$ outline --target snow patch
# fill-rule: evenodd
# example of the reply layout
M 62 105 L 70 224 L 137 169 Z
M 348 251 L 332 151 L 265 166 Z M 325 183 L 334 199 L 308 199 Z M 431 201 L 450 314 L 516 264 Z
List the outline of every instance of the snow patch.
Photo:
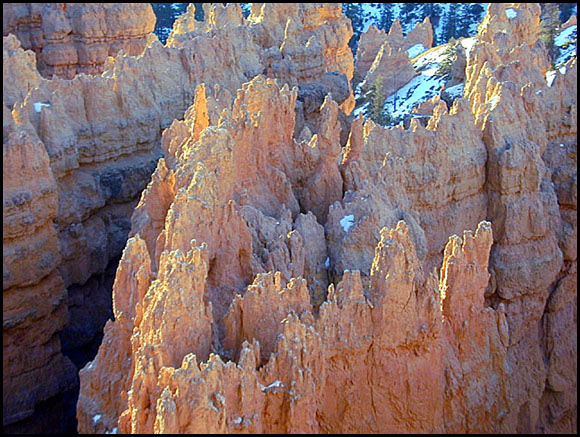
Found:
M 102 415 L 100 414 L 96 414 L 93 418 L 93 423 L 96 423 L 101 419 Z
M 499 102 L 500 100 L 500 99 L 498 95 L 496 95 L 492 97 L 488 102 L 491 106 L 493 108 L 495 108 Z
M 411 47 L 407 50 L 408 56 L 410 59 L 414 58 L 425 51 L 426 50 L 422 43 L 418 43 Z
M 463 94 L 464 87 L 464 83 L 462 83 L 448 88 L 446 88 L 447 94 L 449 94 L 451 97 L 456 98 L 461 97 Z
M 354 215 L 345 215 L 340 221 L 340 223 L 342 227 L 345 232 L 348 232 L 350 228 L 354 225 Z
M 557 58 L 554 62 L 554 66 L 559 66 L 565 63 L 573 57 L 577 56 L 577 47 L 576 42 L 577 28 L 576 24 L 563 30 L 556 36 L 554 40 L 554 44 L 558 47 L 559 51 Z
M 577 31 L 577 25 L 573 25 L 568 27 L 558 34 L 554 39 L 554 43 L 555 45 L 560 47 L 564 45 L 565 43 L 574 41 L 574 35 Z
M 42 111 L 42 107 L 44 106 L 48 107 L 52 106 L 48 103 L 40 102 L 36 102 L 32 105 L 34 105 L 34 108 L 35 112 L 39 113 Z
M 466 52 L 466 59 L 469 59 L 469 56 L 470 52 L 478 38 L 476 36 L 468 38 L 464 38 L 460 41 L 461 45 L 465 48 Z
M 551 87 L 555 78 L 556 74 L 556 72 L 555 70 L 551 70 L 547 72 L 545 76 L 548 87 Z
M 241 424 L 242 420 L 242 417 L 238 417 L 232 421 L 234 422 L 232 423 L 239 424 L 237 425 Z
M 510 19 L 512 19 L 516 17 L 517 16 L 517 12 L 513 9 L 512 8 L 508 8 L 507 10 L 506 8 L 506 16 Z
M 275 388 L 279 388 L 283 387 L 283 383 L 279 380 L 277 380 L 266 386 L 261 385 L 262 392 L 263 391 L 270 390 Z
M 328 256 L 325 261 L 325 268 L 327 268 L 327 270 L 330 266 L 330 259 Z

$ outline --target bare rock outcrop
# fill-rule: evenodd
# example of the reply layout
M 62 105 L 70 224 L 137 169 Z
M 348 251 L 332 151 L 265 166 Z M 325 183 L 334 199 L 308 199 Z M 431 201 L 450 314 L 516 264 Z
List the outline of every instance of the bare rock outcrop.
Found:
M 376 80 L 378 75 L 381 75 L 385 92 L 388 96 L 410 80 L 415 74 L 414 70 L 410 64 L 408 50 L 415 46 L 421 46 L 425 49 L 431 48 L 433 43 L 433 31 L 430 21 L 427 16 L 424 21 L 417 24 L 407 36 L 403 36 L 401 25 L 398 19 L 393 22 L 388 34 L 372 25 L 361 35 L 356 57 L 355 68 L 359 77 L 365 81 L 365 89 Z M 397 83 L 393 82 L 396 76 Z
M 58 201 L 57 186 L 49 165 L 49 158 L 36 133 L 22 117 L 17 117 L 3 104 L 3 388 L 3 426 L 25 418 L 32 413 L 36 404 L 74 387 L 77 382 L 76 372 L 72 363 L 62 355 L 59 334 L 67 322 L 67 294 L 58 268 L 61 257 L 56 232 L 51 222 L 57 215 Z
M 154 30 L 156 19 L 151 6 L 145 3 L 111 3 L 107 4 L 87 3 L 5 3 L 3 7 L 3 35 L 13 34 L 17 36 L 24 48 L 33 50 L 37 55 L 39 73 L 48 78 L 54 75 L 71 80 L 77 73 L 101 74 L 107 56 L 115 56 L 120 50 L 133 55 L 140 55 L 146 46 L 147 36 Z
M 81 432 L 287 432 L 576 432 L 575 334 L 562 339 L 562 332 L 575 332 L 576 236 L 575 97 L 563 92 L 576 78 L 575 60 L 548 86 L 545 48 L 538 42 L 539 6 L 511 4 L 517 18 L 505 16 L 505 5 L 490 5 L 478 40 L 466 62 L 466 98 L 456 99 L 451 108 L 437 98 L 428 104 L 432 117 L 425 127 L 412 119 L 408 128 L 385 129 L 359 117 L 353 122 L 346 148 L 340 149 L 338 104 L 326 96 L 315 134 L 305 127 L 296 138 L 295 91 L 260 76 L 241 86 L 232 105 L 216 118 L 208 88 L 200 86 L 184 121 L 175 121 L 163 137 L 165 154 L 134 215 L 130 242 L 125 251 L 115 295 L 129 316 L 108 324 L 109 342 L 103 344 L 94 362 L 81 371 L 81 397 L 77 408 Z M 256 26 L 255 40 L 261 47 L 292 35 L 295 24 L 289 19 L 286 26 Z M 160 343 L 152 332 L 171 332 L 179 316 L 188 334 Z M 171 308 L 175 299 L 185 299 L 195 317 L 188 319 L 177 309 L 163 317 L 155 308 Z M 111 385 L 106 380 L 122 368 L 121 378 Z M 268 6 L 254 7 L 255 16 Z
M 5 166 L 36 174 L 23 184 L 13 171 L 5 174 L 4 240 L 5 364 L 18 399 L 5 399 L 5 416 L 12 419 L 53 393 L 42 387 L 36 395 L 16 364 L 27 359 L 16 340 L 28 326 L 34 326 L 25 337 L 39 355 L 53 357 L 38 373 L 69 386 L 58 337 L 66 318 L 66 299 L 86 293 L 114 255 L 121 257 L 113 288 L 113 314 L 96 358 L 81 370 L 77 415 L 79 432 L 164 433 L 250 432 L 255 433 L 491 433 L 576 431 L 577 114 L 575 57 L 547 83 L 549 65 L 539 34 L 538 4 L 491 4 L 466 64 L 465 95 L 449 107 L 437 97 L 424 105 L 432 115 L 425 126 L 412 119 L 407 128 L 386 129 L 360 117 L 346 129 L 353 61 L 346 46 L 352 30 L 337 5 L 255 4 L 246 20 L 238 4 L 204 6 L 206 22 L 195 21 L 192 6 L 178 21 L 166 47 L 151 37 L 141 56 L 122 54 L 107 59 L 102 75 L 47 80 L 34 73 L 34 58 L 12 36 L 4 39 L 5 73 L 23 69 L 26 80 L 10 82 L 4 105 Z M 370 70 L 376 75 L 396 59 L 401 73 L 409 64 L 407 51 L 382 42 Z M 82 324 L 75 333 L 62 341 L 82 338 Z M 37 309 L 28 304 L 34 293 Z
M 58 238 L 59 256 L 52 259 L 68 294 L 69 322 L 61 337 L 66 350 L 82 345 L 95 334 L 94 314 L 82 302 L 93 301 L 105 291 L 107 279 L 102 276 L 122 253 L 130 227 L 130 215 L 162 152 L 161 131 L 183 115 L 194 97 L 197 85 L 204 84 L 204 91 L 198 90 L 200 106 L 206 115 L 197 114 L 193 128 L 197 136 L 209 123 L 218 124 L 224 108 L 230 108 L 241 85 L 266 69 L 266 48 L 255 43 L 257 32 L 244 21 L 238 5 L 207 5 L 207 24 L 189 32 L 187 26 L 177 26 L 173 41 L 166 48 L 150 34 L 136 52 L 128 48 L 114 57 L 107 57 L 98 76 L 79 74 L 69 81 L 58 78 L 46 79 L 37 74 L 35 56 L 21 48 L 15 36 L 4 37 L 4 102 L 19 121 L 14 129 L 34 132 L 46 153 L 57 189 L 57 214 L 51 218 Z M 290 75 L 273 74 L 296 85 L 298 77 L 308 81 L 304 84 L 322 92 L 321 98 L 311 99 L 307 111 L 299 106 L 296 96 L 286 99 L 287 112 L 301 111 L 305 143 L 300 146 L 306 153 L 292 155 L 292 160 L 304 162 L 309 169 L 293 173 L 291 183 L 308 209 L 323 217 L 329 203 L 340 198 L 341 186 L 337 164 L 340 147 L 335 141 L 342 134 L 345 142 L 347 129 L 345 115 L 327 95 L 332 93 L 346 111 L 352 96 L 347 77 L 352 77 L 352 58 L 347 43 L 353 31 L 338 5 L 305 5 L 294 15 L 300 31 L 292 31 L 283 5 L 267 6 L 278 13 L 270 14 L 266 20 L 272 26 L 283 30 L 274 50 L 298 50 L 303 41 L 295 38 L 306 32 L 316 54 L 314 66 L 307 54 L 293 61 L 289 54 L 286 60 L 294 66 Z M 40 30 L 48 26 L 65 25 L 70 13 L 74 32 L 63 36 L 62 46 L 75 39 L 75 26 L 100 35 L 97 43 L 84 37 L 83 41 L 94 45 L 96 55 L 86 67 L 91 71 L 104 46 L 115 45 L 113 37 L 124 42 L 123 31 L 138 38 L 148 25 L 149 5 L 136 5 L 141 12 L 128 16 L 129 5 L 54 5 L 45 6 L 8 5 L 19 18 L 24 40 L 32 33 L 38 47 L 44 44 Z M 327 286 L 324 258 L 319 249 L 315 260 L 302 249 L 296 268 L 285 269 L 286 279 L 303 270 L 313 278 L 311 288 L 315 289 L 320 303 Z M 303 243 L 310 252 L 323 239 L 324 231 L 311 213 L 296 221 L 296 226 L 316 240 Z M 288 184 L 279 194 L 268 201 L 271 208 L 278 208 L 281 200 L 293 213 L 301 209 Z M 291 252 L 269 247 L 263 261 L 282 266 Z M 175 175 L 160 167 L 156 173 L 161 180 L 170 182 L 162 187 L 167 196 L 175 194 Z M 166 209 L 148 206 L 151 223 L 156 233 L 165 219 Z M 336 161 L 323 178 L 319 174 L 321 157 L 328 153 Z M 254 174 L 249 181 L 250 187 L 258 177 L 268 186 L 278 183 L 280 170 L 264 169 L 271 178 L 266 182 Z M 295 124 L 280 127 L 290 145 Z M 313 191 L 307 189 L 314 177 L 323 185 Z M 263 234 L 254 232 L 247 237 L 262 241 Z M 121 12 L 115 20 L 104 23 L 103 18 Z M 66 322 L 65 310 L 57 327 L 60 331 Z M 108 25 L 116 23 L 114 35 L 107 33 Z M 50 244 L 46 251 L 40 250 L 34 256 L 48 256 Z M 299 237 L 290 238 L 296 252 Z M 266 110 L 275 114 L 280 107 L 270 106 Z M 156 243 L 144 234 L 148 247 Z M 280 162 L 280 169 L 289 164 L 284 157 Z M 139 20 L 138 27 L 131 25 L 133 17 Z M 169 170 L 176 165 L 167 157 Z M 61 69 L 73 75 L 71 66 Z M 160 258 L 152 257 L 156 269 Z M 218 284 L 224 279 L 216 276 L 213 281 Z M 179 40 L 179 32 L 190 33 Z M 110 317 L 107 311 L 96 318 Z M 216 303 L 217 312 L 226 309 Z M 320 135 L 311 138 L 321 128 Z
M 563 296 L 575 293 L 575 280 L 567 279 L 576 269 L 576 250 L 570 239 L 576 232 L 576 207 L 569 194 L 564 194 L 559 174 L 564 175 L 566 189 L 576 190 L 569 168 L 575 164 L 575 152 L 565 153 L 568 144 L 575 151 L 577 123 L 569 121 L 569 116 L 577 112 L 576 98 L 568 94 L 577 87 L 572 85 L 567 92 L 559 91 L 558 87 L 577 79 L 576 59 L 571 60 L 565 79 L 557 77 L 551 86 L 544 80 L 549 66 L 543 46 L 538 40 L 540 29 L 540 7 L 536 4 L 514 4 L 512 16 L 505 15 L 506 4 L 490 5 L 480 31 L 480 38 L 473 48 L 467 67 L 466 91 L 488 152 L 487 188 L 489 200 L 488 217 L 493 221 L 495 242 L 490 259 L 491 282 L 486 299 L 504 305 L 510 330 L 510 344 L 508 362 L 514 371 L 510 390 L 517 398 L 507 416 L 518 431 L 571 432 L 576 426 L 576 414 L 572 408 L 576 394 L 575 355 L 565 370 L 553 367 L 550 350 L 554 335 L 555 310 L 547 302 L 562 302 L 557 307 L 563 320 L 569 318 L 565 315 L 576 311 L 576 304 Z M 576 333 L 569 335 L 556 349 L 555 356 L 576 348 Z M 569 385 L 550 385 L 555 379 L 568 381 Z M 554 153 L 558 148 L 559 157 L 557 165 Z

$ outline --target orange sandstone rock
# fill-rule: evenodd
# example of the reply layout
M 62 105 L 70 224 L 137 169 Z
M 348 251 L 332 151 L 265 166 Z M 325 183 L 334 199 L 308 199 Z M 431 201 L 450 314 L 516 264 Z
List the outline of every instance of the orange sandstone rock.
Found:
M 3 35 L 15 34 L 22 43 L 25 49 L 32 49 L 37 55 L 39 71 L 44 77 L 51 78 L 54 74 L 70 80 L 78 73 L 98 74 L 102 72 L 107 56 L 113 56 L 122 49 L 127 53 L 134 55 L 140 55 L 145 47 L 148 34 L 154 30 L 156 18 L 150 5 L 137 3 L 130 4 L 122 3 L 113 4 L 69 3 L 21 3 L 19 4 L 3 4 Z

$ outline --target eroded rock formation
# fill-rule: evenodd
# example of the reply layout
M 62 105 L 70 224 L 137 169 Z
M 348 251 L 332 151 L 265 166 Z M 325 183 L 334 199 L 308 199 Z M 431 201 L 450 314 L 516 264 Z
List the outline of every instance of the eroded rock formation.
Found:
M 450 109 L 438 99 L 429 104 L 431 119 L 425 127 L 413 119 L 409 128 L 385 129 L 359 117 L 352 124 L 347 145 L 341 151 L 337 104 L 327 96 L 322 107 L 316 134 L 294 135 L 296 92 L 260 75 L 242 86 L 231 107 L 214 120 L 206 88 L 199 87 L 184 121 L 175 121 L 163 136 L 165 154 L 133 215 L 131 237 L 124 252 L 114 291 L 116 321 L 108 323 L 105 340 L 95 360 L 81 372 L 81 395 L 78 406 L 80 432 L 471 432 L 576 431 L 576 335 L 560 336 L 575 327 L 576 222 L 575 171 L 576 99 L 563 91 L 576 80 L 575 59 L 550 87 L 543 78 L 549 67 L 541 43 L 537 43 L 539 6 L 513 4 L 520 18 L 512 23 L 505 18 L 505 5 L 492 5 L 467 64 L 465 98 L 458 98 Z M 123 376 L 111 384 L 109 374 Z
M 30 183 L 30 199 L 18 200 L 17 183 L 9 177 L 4 212 L 10 250 L 45 235 L 32 229 L 46 228 L 47 248 L 62 246 L 41 277 L 30 279 L 5 252 L 5 296 L 55 275 L 54 295 L 85 285 L 103 268 L 110 253 L 122 253 L 113 288 L 113 320 L 108 321 L 97 357 L 80 372 L 81 389 L 77 414 L 80 432 L 167 433 L 206 432 L 362 432 L 435 433 L 576 432 L 576 402 L 577 70 L 575 57 L 548 87 L 545 78 L 549 65 L 539 34 L 539 5 L 509 4 L 517 16 L 508 18 L 505 5 L 491 5 L 467 61 L 465 92 L 450 108 L 438 98 L 422 106 L 432 116 L 425 127 L 412 119 L 409 128 L 386 129 L 360 117 L 347 123 L 352 72 L 347 43 L 352 31 L 336 5 L 254 4 L 247 20 L 236 5 L 205 6 L 206 22 L 196 22 L 191 8 L 178 20 L 166 47 L 150 37 L 142 56 L 120 55 L 107 61 L 102 76 L 46 80 L 34 74 L 33 60 L 12 37 L 5 39 L 5 71 L 24 68 L 26 80 L 12 86 L 4 106 L 5 153 L 16 166 L 21 158 L 12 143 L 38 157 L 28 162 L 43 175 Z M 5 337 L 28 324 L 22 306 L 4 331 Z M 29 218 L 27 201 L 45 205 Z M 10 357 L 23 353 L 13 346 Z
M 3 3 L 3 35 L 13 34 L 17 36 L 24 48 L 33 50 L 37 55 L 39 73 L 48 78 L 54 75 L 71 80 L 77 73 L 100 74 L 103 70 L 103 66 L 107 57 L 115 55 L 121 50 L 133 55 L 140 55 L 146 47 L 147 35 L 154 30 L 156 19 L 150 4 L 144 3 Z
M 165 47 L 151 34 L 140 57 L 125 53 L 106 59 L 101 76 L 76 75 L 73 80 L 44 79 L 38 72 L 34 53 L 24 50 L 14 34 L 4 38 L 3 62 L 5 156 L 8 134 L 18 137 L 34 136 L 35 145 L 48 158 L 49 167 L 41 169 L 49 174 L 55 191 L 48 209 L 36 220 L 18 209 L 42 195 L 31 189 L 23 190 L 32 193 L 14 207 L 4 206 L 4 213 L 29 222 L 43 221 L 42 232 L 34 233 L 34 228 L 5 232 L 5 298 L 55 272 L 50 292 L 37 293 L 38 302 L 28 300 L 4 306 L 14 311 L 36 313 L 38 329 L 46 322 L 45 336 L 52 337 L 51 354 L 62 360 L 59 330 L 63 348 L 70 352 L 92 340 L 110 314 L 110 294 L 107 302 L 109 275 L 124 247 L 130 227 L 130 218 L 162 152 L 161 131 L 183 115 L 194 97 L 197 84 L 204 84 L 196 93 L 204 100 L 205 122 L 198 113 L 195 131 L 198 135 L 210 122 L 217 123 L 224 108 L 230 108 L 237 91 L 242 84 L 266 69 L 267 50 L 280 52 L 279 46 L 263 48 L 254 42 L 255 36 L 243 21 L 231 22 L 231 16 L 242 16 L 238 6 L 206 6 L 211 26 L 179 46 Z M 331 5 L 309 5 L 312 10 L 306 23 L 316 42 L 319 65 L 302 68 L 307 81 L 300 97 L 307 107 L 300 110 L 302 124 L 295 128 L 309 137 L 318 129 L 320 114 L 330 111 L 342 122 L 344 142 L 348 132 L 344 113 L 334 102 L 322 105 L 330 92 L 344 105 L 352 95 L 346 75 L 352 75 L 352 57 L 347 57 L 350 23 Z M 41 368 L 38 374 L 38 397 L 26 382 L 18 383 L 19 373 L 28 371 L 26 366 L 18 368 L 16 359 L 6 364 L 5 380 L 11 378 L 12 398 L 5 398 L 5 424 L 31 414 L 34 404 L 60 391 L 77 377 L 73 373 L 56 384 L 54 379 L 70 368 L 68 360 L 58 369 Z M 9 327 L 4 330 L 4 344 L 12 349 L 5 356 L 27 354 L 17 339 L 29 319 L 4 315 Z M 304 195 L 309 206 L 319 201 L 318 212 L 323 215 L 325 202 L 339 198 L 340 186 L 333 182 L 334 197 L 326 195 L 327 187 Z M 34 264 L 40 258 L 47 260 L 40 269 L 20 269 L 17 258 L 25 254 L 21 248 L 34 251 L 29 260 Z M 19 179 L 10 165 L 19 163 L 12 158 L 4 160 L 5 174 L 12 173 L 16 179 L 5 184 L 5 199 L 11 198 Z M 153 222 L 163 221 L 165 214 L 149 206 Z M 269 24 L 284 27 L 289 16 L 280 13 L 281 24 L 269 19 Z M 293 112 L 298 104 L 295 95 L 287 110 Z M 110 7 L 90 5 L 81 11 L 95 10 Z M 321 148 L 328 147 L 326 137 L 321 133 Z M 320 158 L 312 155 L 312 164 L 316 165 Z M 42 15 L 52 9 L 38 9 Z M 339 145 L 332 153 L 337 156 L 340 151 Z M 321 280 L 320 290 L 328 285 Z M 340 178 L 335 166 L 334 178 Z M 27 396 L 26 404 L 18 396 Z M 313 221 L 310 215 L 304 226 Z M 161 168 L 156 174 L 164 178 Z M 309 263 L 306 268 L 316 270 Z M 17 276 L 19 270 L 25 277 Z
M 406 37 L 403 34 L 399 19 L 394 21 L 388 33 L 371 25 L 360 37 L 355 66 L 358 76 L 363 83 L 363 88 L 368 89 L 380 77 L 383 91 L 387 97 L 412 79 L 416 74 L 410 62 L 408 50 L 420 46 L 424 50 L 432 47 L 433 41 L 433 31 L 430 21 L 427 16 L 424 21 L 416 25 Z

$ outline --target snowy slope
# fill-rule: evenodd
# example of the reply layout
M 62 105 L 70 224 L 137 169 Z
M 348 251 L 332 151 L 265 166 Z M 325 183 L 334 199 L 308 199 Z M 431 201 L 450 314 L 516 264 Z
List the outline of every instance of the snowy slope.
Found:
M 556 36 L 554 40 L 555 44 L 559 49 L 559 55 L 554 63 L 557 69 L 565 63 L 574 56 L 577 56 L 577 25 L 574 25 L 567 28 L 562 31 Z
M 577 25 L 573 25 L 563 30 L 555 37 L 554 42 L 560 51 L 554 63 L 555 68 L 549 70 L 546 74 L 546 79 L 547 85 L 551 87 L 558 71 L 561 75 L 566 73 L 566 67 L 564 64 L 572 58 L 577 56 Z
M 447 82 L 446 78 L 436 74 L 439 68 L 448 55 L 446 52 L 448 45 L 446 44 L 425 51 L 411 60 L 413 67 L 420 74 L 401 86 L 397 92 L 387 97 L 385 101 L 384 108 L 391 116 L 395 124 L 402 120 L 404 116 L 410 113 L 419 103 L 424 102 L 440 94 L 442 86 Z M 459 42 L 465 47 L 468 54 L 475 42 L 477 37 L 461 38 Z M 369 106 L 367 102 L 354 109 L 354 115 L 357 116 L 359 112 L 365 113 Z M 463 89 L 462 85 L 447 90 L 458 96 L 462 94 Z M 355 97 L 360 97 L 360 85 L 356 91 Z

